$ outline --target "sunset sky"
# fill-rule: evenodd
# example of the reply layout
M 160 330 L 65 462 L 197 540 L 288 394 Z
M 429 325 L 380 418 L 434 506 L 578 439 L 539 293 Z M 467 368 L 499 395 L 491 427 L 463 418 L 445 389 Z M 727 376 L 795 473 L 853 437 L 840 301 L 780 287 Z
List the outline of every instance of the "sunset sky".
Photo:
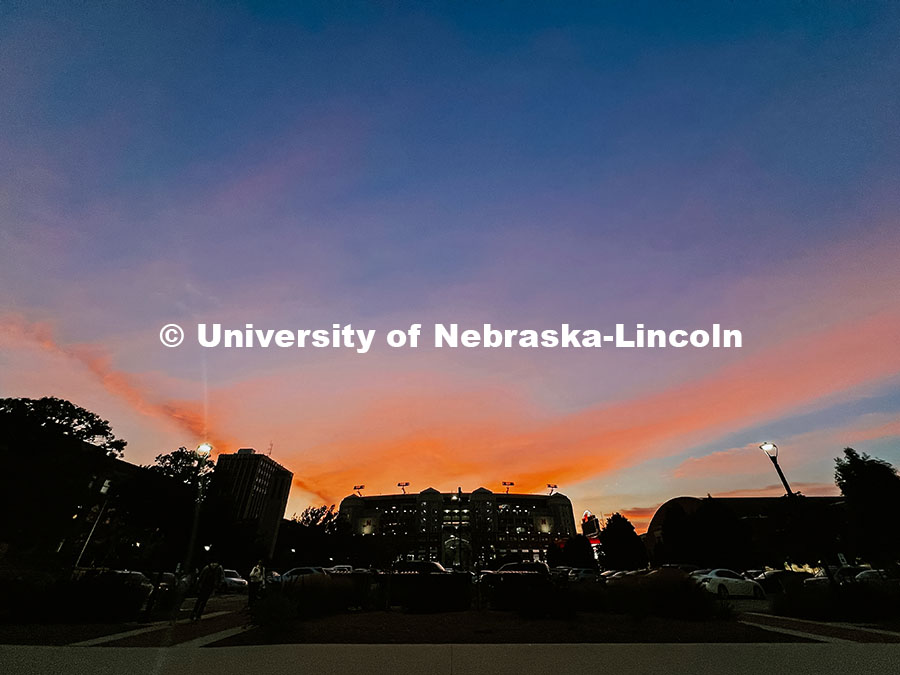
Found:
M 756 446 L 772 439 L 788 479 L 804 494 L 834 494 L 833 459 L 847 445 L 900 464 L 900 3 L 690 3 L 690 8 L 642 3 L 285 3 L 263 10 L 247 3 L 142 3 L 10 3 L 0 4 L 0 396 L 62 396 L 103 416 L 128 443 L 125 459 L 147 465 L 158 454 L 210 440 L 221 453 L 254 446 L 295 472 L 287 514 L 342 498 L 363 482 L 367 494 L 456 487 L 541 491 L 552 482 L 582 511 L 629 514 L 641 530 L 658 504 L 676 495 L 782 494 L 773 466 Z M 558 350 L 392 349 L 377 343 L 373 350 L 205 350 L 190 339 L 199 322 L 278 329 L 329 328 L 336 322 L 380 331 L 434 322 L 505 328 L 613 328 L 617 322 L 664 329 L 724 326 L 743 331 L 742 349 Z M 159 329 L 172 321 L 185 326 L 190 337 L 175 350 L 160 345 Z

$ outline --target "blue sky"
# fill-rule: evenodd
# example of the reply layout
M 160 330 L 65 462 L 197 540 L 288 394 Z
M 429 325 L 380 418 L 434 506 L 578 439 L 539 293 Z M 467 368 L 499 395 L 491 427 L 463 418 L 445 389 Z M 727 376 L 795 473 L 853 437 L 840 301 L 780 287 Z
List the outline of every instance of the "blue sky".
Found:
M 669 476 L 685 458 L 711 455 L 765 438 L 798 438 L 796 481 L 825 485 L 841 443 L 858 439 L 894 462 L 899 459 L 892 423 L 900 406 L 894 338 L 897 313 L 898 104 L 900 7 L 893 3 L 778 3 L 748 5 L 627 3 L 434 3 L 134 4 L 127 7 L 9 3 L 0 8 L 0 301 L 7 328 L 0 343 L 0 395 L 63 395 L 110 418 L 137 462 L 215 432 L 223 447 L 276 443 L 283 463 L 303 477 L 291 505 L 341 498 L 343 482 L 369 482 L 389 492 L 394 473 L 406 471 L 410 480 L 497 487 L 509 444 L 519 444 L 522 475 L 557 477 L 579 505 L 606 511 L 650 506 L 683 489 L 698 493 L 767 488 L 773 481 L 764 462 L 758 474 Z M 164 350 L 156 340 L 160 325 L 201 320 L 292 327 L 347 321 L 382 329 L 412 322 L 490 322 L 511 327 L 642 322 L 665 328 L 722 322 L 744 330 L 746 345 L 739 353 L 377 353 L 362 361 L 342 355 L 200 353 L 198 349 Z M 611 423 L 610 410 L 641 410 L 653 396 L 721 387 L 755 363 L 799 398 L 783 401 L 762 386 L 746 391 L 761 407 L 693 423 L 691 438 L 641 433 L 635 421 L 634 450 L 604 447 L 602 425 L 593 441 L 560 437 L 549 462 L 532 446 L 537 421 L 551 428 Z M 820 364 L 827 376 L 814 380 L 805 344 L 824 344 L 847 360 Z M 862 323 L 877 346 L 868 354 L 847 328 Z

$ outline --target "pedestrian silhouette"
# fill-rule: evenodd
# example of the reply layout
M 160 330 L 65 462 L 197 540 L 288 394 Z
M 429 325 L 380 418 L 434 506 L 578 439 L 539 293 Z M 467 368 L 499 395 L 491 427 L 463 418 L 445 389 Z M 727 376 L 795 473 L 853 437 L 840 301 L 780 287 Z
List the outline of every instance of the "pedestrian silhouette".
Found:
M 224 570 L 218 562 L 211 562 L 203 568 L 199 575 L 198 586 L 198 594 L 192 614 L 192 620 L 196 621 L 200 620 L 204 611 L 209 598 L 212 594 L 221 584 L 224 580 Z
M 261 597 L 265 582 L 265 569 L 263 565 L 263 561 L 260 559 L 250 572 L 249 580 L 248 599 L 248 605 L 252 607 L 259 598 Z

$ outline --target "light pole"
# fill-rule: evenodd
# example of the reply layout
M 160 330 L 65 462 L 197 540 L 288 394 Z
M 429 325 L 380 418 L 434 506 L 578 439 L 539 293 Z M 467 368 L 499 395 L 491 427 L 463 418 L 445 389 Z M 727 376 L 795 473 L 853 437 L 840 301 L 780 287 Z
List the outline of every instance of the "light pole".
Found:
M 794 495 L 782 470 L 777 461 L 778 449 L 777 445 L 771 442 L 764 442 L 759 447 L 771 460 L 782 483 L 789 497 L 793 497 Z
M 211 444 L 204 442 L 198 446 L 195 452 L 196 460 L 194 478 L 195 484 L 194 507 L 194 511 L 189 543 L 184 562 L 184 573 L 190 573 L 194 555 L 199 524 L 202 499 L 200 478 L 204 461 L 209 455 L 213 449 Z
M 111 480 L 105 480 L 99 493 L 106 496 L 102 506 L 97 516 L 75 563 L 75 568 L 79 567 L 83 556 L 105 511 L 106 511 L 109 500 L 109 490 L 111 486 Z

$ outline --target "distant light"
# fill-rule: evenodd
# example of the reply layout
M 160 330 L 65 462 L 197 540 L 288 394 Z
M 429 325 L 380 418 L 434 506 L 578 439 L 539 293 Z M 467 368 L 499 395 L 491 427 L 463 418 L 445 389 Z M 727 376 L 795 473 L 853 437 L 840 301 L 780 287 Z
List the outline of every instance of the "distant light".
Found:
M 211 545 L 204 545 L 204 547 L 203 547 L 206 552 L 209 552 L 211 548 Z
M 211 453 L 213 447 L 209 442 L 204 442 L 198 446 L 196 452 L 202 455 L 207 455 Z
M 762 450 L 771 458 L 773 457 L 777 457 L 778 451 L 777 445 L 771 442 L 764 442 L 758 447 Z
M 139 541 L 134 543 L 137 548 L 140 548 L 141 544 Z

